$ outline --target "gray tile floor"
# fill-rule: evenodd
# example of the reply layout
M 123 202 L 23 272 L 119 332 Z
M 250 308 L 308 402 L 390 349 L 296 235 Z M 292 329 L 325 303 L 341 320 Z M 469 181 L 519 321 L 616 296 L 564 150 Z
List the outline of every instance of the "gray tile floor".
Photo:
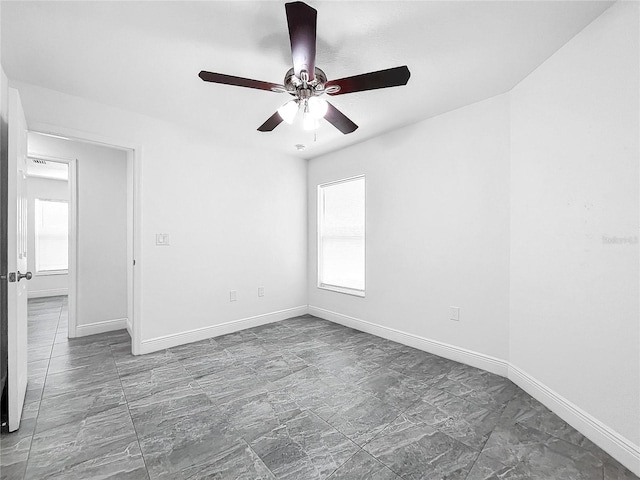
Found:
M 588 440 L 509 381 L 498 376 L 309 316 L 300 317 L 139 357 L 130 356 L 130 339 L 124 331 L 67 341 L 65 297 L 29 301 L 29 384 L 22 426 L 17 433 L 1 435 L 1 479 L 292 479 L 405 480 L 424 479 L 520 479 L 607 480 L 638 479 Z

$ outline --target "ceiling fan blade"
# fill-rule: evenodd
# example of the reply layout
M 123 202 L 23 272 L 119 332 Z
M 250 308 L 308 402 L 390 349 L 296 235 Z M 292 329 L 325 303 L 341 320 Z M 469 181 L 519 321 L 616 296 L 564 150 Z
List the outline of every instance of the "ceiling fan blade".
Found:
M 300 75 L 303 70 L 308 71 L 309 81 L 313 80 L 315 76 L 316 38 L 317 11 L 311 7 L 302 2 L 285 3 L 285 7 L 288 25 L 292 55 L 293 66 L 295 75 L 300 79 Z
M 203 80 L 207 82 L 238 86 L 270 91 L 284 91 L 284 87 L 281 85 L 241 77 L 205 71 L 201 71 L 198 76 Z
M 274 130 L 283 120 L 277 111 L 262 124 L 257 130 L 263 132 L 269 132 Z
M 334 106 L 331 103 L 327 102 L 328 108 L 324 118 L 344 134 L 349 134 L 356 130 L 358 126 Z
M 410 77 L 410 72 L 407 66 L 401 66 L 369 73 L 353 76 L 327 82 L 325 88 L 337 85 L 341 88 L 335 93 L 326 92 L 330 95 L 338 95 L 356 92 L 390 87 L 406 85 Z

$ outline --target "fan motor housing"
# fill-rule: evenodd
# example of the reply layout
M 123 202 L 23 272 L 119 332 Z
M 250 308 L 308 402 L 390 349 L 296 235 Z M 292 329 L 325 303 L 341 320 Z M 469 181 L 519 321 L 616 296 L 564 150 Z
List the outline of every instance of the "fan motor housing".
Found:
M 319 68 L 315 66 L 315 75 L 314 80 L 307 82 L 305 87 L 304 82 L 295 75 L 293 68 L 289 69 L 286 74 L 284 79 L 283 84 L 287 92 L 299 98 L 307 98 L 311 96 L 316 92 L 321 93 L 324 89 L 324 85 L 326 84 L 327 80 L 326 74 Z

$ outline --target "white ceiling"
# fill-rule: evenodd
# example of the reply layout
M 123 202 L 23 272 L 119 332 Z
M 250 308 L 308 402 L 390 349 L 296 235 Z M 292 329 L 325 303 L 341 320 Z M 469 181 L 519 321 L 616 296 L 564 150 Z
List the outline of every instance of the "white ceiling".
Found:
M 239 143 L 308 158 L 358 142 L 381 133 L 508 91 L 517 83 L 613 3 L 608 1 L 339 1 L 307 1 L 318 10 L 317 65 L 332 79 L 407 64 L 412 74 L 408 86 L 336 96 L 329 100 L 361 127 L 356 132 L 344 136 L 324 120 L 315 137 L 298 126 L 282 124 L 271 134 L 255 131 L 290 96 L 264 91 L 206 83 L 197 77 L 200 69 L 280 83 L 290 66 L 290 49 L 283 1 L 212 1 L 2 2 L 2 63 L 8 78 L 29 83 L 201 129 Z M 309 147 L 298 154 L 293 145 L 301 143 Z

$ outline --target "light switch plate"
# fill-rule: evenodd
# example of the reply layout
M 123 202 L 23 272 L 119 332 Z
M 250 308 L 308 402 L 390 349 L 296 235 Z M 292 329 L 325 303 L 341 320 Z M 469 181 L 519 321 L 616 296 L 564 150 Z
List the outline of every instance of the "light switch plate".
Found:
M 158 233 L 160 234 L 156 234 L 156 245 L 159 246 L 169 246 L 170 244 L 169 234 L 168 234 Z
M 229 295 L 230 302 L 234 302 L 237 301 L 237 291 L 231 291 L 230 290 Z
M 258 287 L 258 297 L 264 297 L 264 287 Z
M 457 321 L 459 321 L 460 307 L 450 306 L 450 312 L 449 316 L 450 320 Z

